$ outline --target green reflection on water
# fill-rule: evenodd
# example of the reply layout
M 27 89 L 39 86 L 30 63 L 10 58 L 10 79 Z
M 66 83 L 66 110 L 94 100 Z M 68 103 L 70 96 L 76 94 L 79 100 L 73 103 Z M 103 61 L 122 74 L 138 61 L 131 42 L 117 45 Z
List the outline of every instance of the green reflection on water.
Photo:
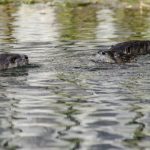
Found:
M 14 18 L 12 14 L 14 14 L 17 10 L 17 8 L 12 6 L 13 5 L 10 4 L 6 5 L 0 5 L 0 26 L 1 30 L 0 28 L 1 33 L 0 34 L 2 37 L 0 39 L 0 43 L 7 42 L 8 44 L 8 42 L 10 43 L 15 41 L 15 40 L 12 36 L 13 29 L 13 25 L 12 24 L 15 18 Z
M 58 12 L 57 13 L 57 19 L 61 27 L 60 34 L 60 39 L 63 40 L 78 40 L 95 39 L 95 29 L 97 25 L 96 13 L 97 9 L 94 5 L 88 5 L 84 6 L 76 5 L 77 4 L 72 5 L 68 4 L 69 5 L 59 5 L 61 6 L 57 8 Z
M 99 30 L 105 30 L 106 36 L 109 40 L 110 39 L 109 35 L 110 35 L 109 31 L 112 31 L 113 37 L 117 38 L 110 40 L 116 41 L 121 41 L 135 39 L 148 39 L 150 36 L 150 32 L 149 28 L 150 24 L 149 18 L 150 14 L 150 9 L 143 9 L 142 12 L 138 9 L 137 10 L 133 9 L 129 9 L 124 7 L 114 8 L 109 7 L 111 6 L 97 4 L 97 5 L 90 3 L 67 3 L 63 4 L 59 4 L 55 6 L 55 15 L 56 25 L 58 25 L 57 31 L 60 36 L 58 40 L 96 40 L 101 40 L 101 35 L 97 36 Z M 13 7 L 10 3 L 10 5 L 0 5 L 0 11 L 1 15 L 0 18 L 1 34 L 0 41 L 1 43 L 8 42 L 15 42 L 17 37 L 11 35 L 15 34 L 18 27 L 13 25 L 17 19 L 17 15 L 19 9 L 14 4 Z M 104 24 L 102 29 L 96 28 L 101 25 L 105 16 L 106 15 L 107 21 L 105 22 L 107 27 L 112 28 L 107 31 Z M 98 15 L 99 11 L 106 9 L 111 10 L 112 14 L 103 14 Z M 108 25 L 111 21 L 113 23 L 113 27 L 107 25 L 108 22 Z M 33 8 L 32 12 L 33 14 L 35 10 Z M 48 8 L 51 9 L 52 5 Z M 32 9 L 29 4 L 28 6 Z M 48 36 L 53 36 L 52 34 Z M 32 24 L 29 26 L 32 27 Z M 48 26 L 51 28 L 51 25 Z M 44 13 L 43 18 L 44 20 Z M 33 28 L 34 30 L 34 23 Z M 48 17 L 51 18 L 51 16 Z M 47 33 L 50 34 L 52 33 Z
M 141 107 L 137 105 L 133 104 L 135 105 L 131 105 L 131 111 L 136 113 L 135 117 L 127 124 L 132 125 L 137 125 L 137 127 L 134 132 L 133 135 L 134 136 L 130 139 L 125 139 L 124 141 L 125 145 L 129 146 L 127 147 L 132 147 L 136 148 L 135 147 L 139 149 L 140 150 L 144 149 L 142 148 L 144 147 L 140 146 L 140 140 L 141 142 L 143 138 L 144 140 L 145 134 L 144 135 L 145 124 L 139 121 L 137 121 L 145 115 L 141 112 Z
M 143 78 L 137 75 L 138 76 L 131 77 L 124 83 L 121 85 L 125 88 L 130 92 L 130 101 L 132 101 L 132 104 L 130 106 L 130 112 L 134 112 L 135 114 L 135 115 L 132 119 L 132 120 L 127 123 L 127 125 L 134 126 L 136 126 L 135 129 L 132 134 L 132 137 L 123 141 L 125 145 L 132 148 L 136 148 L 140 150 L 146 149 L 144 147 L 140 145 L 146 136 L 147 136 L 144 130 L 146 129 L 146 126 L 140 119 L 144 118 L 145 115 L 147 110 L 146 109 L 145 105 L 142 103 L 139 102 L 146 99 L 148 100 L 150 99 L 147 99 L 147 95 L 140 87 Z
M 116 16 L 116 24 L 120 25 L 118 26 L 120 31 L 120 33 L 124 33 L 127 32 L 128 36 L 128 40 L 135 39 L 145 39 L 149 37 L 150 36 L 149 25 L 150 27 L 149 16 L 149 11 L 143 11 L 142 15 L 141 12 L 138 10 L 134 11 L 136 10 L 130 9 L 122 9 L 124 10 L 118 9 L 119 10 L 115 11 L 116 15 L 115 18 Z M 124 36 L 123 34 L 122 36 Z

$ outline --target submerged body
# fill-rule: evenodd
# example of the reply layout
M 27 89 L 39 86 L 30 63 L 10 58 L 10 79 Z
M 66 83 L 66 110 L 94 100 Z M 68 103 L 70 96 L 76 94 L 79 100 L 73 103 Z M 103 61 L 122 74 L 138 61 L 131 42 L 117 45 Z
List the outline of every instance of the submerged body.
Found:
M 131 62 L 137 57 L 140 55 L 143 55 L 150 54 L 150 41 L 126 41 L 128 42 L 119 43 L 113 46 L 107 51 L 102 51 L 98 52 L 98 55 L 96 57 L 97 60 L 105 62 L 116 63 L 124 63 Z
M 23 66 L 28 64 L 29 63 L 28 56 L 26 55 L 21 54 L 9 53 L 4 53 L 0 54 L 0 70 L 3 70 L 11 68 Z

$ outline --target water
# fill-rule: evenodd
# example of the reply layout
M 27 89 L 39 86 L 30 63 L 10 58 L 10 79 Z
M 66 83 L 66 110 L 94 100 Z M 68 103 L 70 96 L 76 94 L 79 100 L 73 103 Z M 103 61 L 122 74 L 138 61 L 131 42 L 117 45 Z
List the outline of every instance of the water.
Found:
M 149 139 L 150 141 L 150 98 L 149 94 L 150 88 L 150 64 L 150 55 L 144 56 L 139 58 L 137 63 L 127 64 L 122 65 L 95 63 L 91 61 L 94 55 L 101 49 L 106 49 L 118 42 L 133 39 L 149 39 L 150 33 L 149 24 L 150 11 L 142 11 L 139 10 L 135 11 L 122 8 L 116 9 L 111 7 L 90 5 L 81 7 L 61 6 L 57 7 L 55 6 L 39 5 L 22 5 L 18 7 L 13 7 L 8 5 L 0 6 L 0 52 L 11 52 L 24 53 L 28 55 L 30 60 L 30 65 L 26 67 L 7 70 L 0 72 L 0 148 L 3 150 L 31 150 L 34 148 L 37 150 L 47 150 L 51 149 L 56 150 L 62 149 L 75 150 L 149 150 L 150 146 Z

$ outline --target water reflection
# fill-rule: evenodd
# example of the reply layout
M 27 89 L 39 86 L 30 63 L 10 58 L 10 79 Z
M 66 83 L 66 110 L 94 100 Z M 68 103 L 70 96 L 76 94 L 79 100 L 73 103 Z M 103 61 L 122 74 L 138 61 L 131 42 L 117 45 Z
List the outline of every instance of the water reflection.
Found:
M 130 109 L 130 111 L 135 113 L 135 115 L 132 120 L 127 123 L 128 125 L 132 126 L 136 126 L 135 131 L 134 129 L 133 135 L 131 138 L 127 139 L 124 140 L 125 144 L 132 148 L 135 147 L 139 149 L 143 149 L 143 144 L 140 144 L 146 139 L 147 135 L 148 134 L 144 131 L 147 130 L 146 124 L 142 122 L 142 121 L 144 117 L 148 112 L 146 112 L 150 110 L 148 109 L 150 108 L 146 109 L 146 105 L 142 102 L 139 101 L 148 100 L 149 102 L 149 94 L 147 90 L 144 90 L 142 86 L 140 85 L 144 85 L 141 83 L 145 82 L 146 84 L 145 80 L 149 74 L 149 72 L 146 73 L 145 70 L 144 71 L 141 67 L 139 74 L 138 72 L 133 73 L 131 78 L 130 76 L 125 82 L 124 80 L 123 86 L 125 86 L 131 94 L 130 93 L 129 100 L 133 102 L 132 103 Z M 149 87 L 145 84 L 146 89 L 148 88 L 149 90 Z M 146 144 L 147 146 L 150 144 Z
M 1 32 L 0 37 L 0 43 L 11 42 L 15 42 L 15 40 L 12 35 L 13 29 L 13 27 L 12 22 L 16 19 L 12 16 L 12 12 L 13 13 L 17 11 L 16 8 L 15 8 L 10 5 L 5 5 L 7 6 L 0 5 L 0 29 Z
M 124 36 L 122 37 L 125 38 L 129 40 L 142 38 L 145 39 L 149 38 L 149 31 L 150 33 L 149 27 L 150 23 L 149 18 L 149 12 L 145 11 L 141 14 L 140 11 L 137 10 L 137 11 L 130 9 L 124 9 L 122 10 L 116 10 L 115 12 L 117 16 L 118 14 L 117 20 L 115 22 L 118 26 L 118 33 L 120 33 Z
M 113 18 L 114 13 L 113 10 L 109 9 L 102 9 L 98 11 L 97 14 L 98 23 L 99 23 L 96 30 L 97 39 L 100 39 L 106 43 L 106 42 L 110 42 L 116 38 L 118 37 L 116 26 L 115 22 L 115 18 Z
M 28 67 L 27 66 L 25 67 L 20 68 L 22 67 L 19 68 L 15 68 L 7 70 L 4 70 L 0 72 L 0 77 L 10 77 L 8 76 L 13 77 L 26 76 L 28 75 Z
M 94 5 L 81 6 L 75 5 L 65 5 L 67 6 L 58 7 L 57 10 L 57 19 L 61 29 L 60 32 L 60 40 L 82 40 L 95 39 L 96 37 L 95 29 L 97 25 L 97 21 L 96 17 L 97 7 Z
M 146 135 L 144 134 L 145 124 L 137 120 L 140 120 L 144 115 L 140 110 L 141 108 L 139 106 L 133 105 L 132 104 L 131 111 L 134 111 L 136 114 L 132 121 L 128 123 L 128 124 L 132 126 L 133 125 L 135 125 L 136 126 L 137 124 L 137 128 L 135 130 L 132 138 L 128 139 L 126 139 L 124 140 L 125 144 L 126 144 L 130 147 L 133 148 L 131 147 L 135 147 L 139 149 L 142 149 L 142 146 L 140 146 L 140 142 L 143 140 Z
M 38 5 L 21 5 L 15 15 L 16 16 L 16 20 L 13 24 L 15 27 L 15 29 L 13 33 L 13 37 L 16 38 L 17 42 L 41 42 L 56 41 L 59 36 L 58 32 L 58 28 L 56 22 L 55 11 L 54 7 L 47 6 L 47 5 L 40 4 Z

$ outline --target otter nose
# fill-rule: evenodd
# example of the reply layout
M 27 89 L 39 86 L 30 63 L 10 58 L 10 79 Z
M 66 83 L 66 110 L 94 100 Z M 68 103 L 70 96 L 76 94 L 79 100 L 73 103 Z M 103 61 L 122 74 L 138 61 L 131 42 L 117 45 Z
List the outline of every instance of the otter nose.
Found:
M 28 56 L 26 55 L 24 56 L 26 60 L 28 60 Z
M 107 53 L 103 52 L 102 51 L 102 55 L 105 55 Z
M 29 62 L 28 56 L 26 55 L 24 55 L 24 59 L 26 64 L 30 63 Z

